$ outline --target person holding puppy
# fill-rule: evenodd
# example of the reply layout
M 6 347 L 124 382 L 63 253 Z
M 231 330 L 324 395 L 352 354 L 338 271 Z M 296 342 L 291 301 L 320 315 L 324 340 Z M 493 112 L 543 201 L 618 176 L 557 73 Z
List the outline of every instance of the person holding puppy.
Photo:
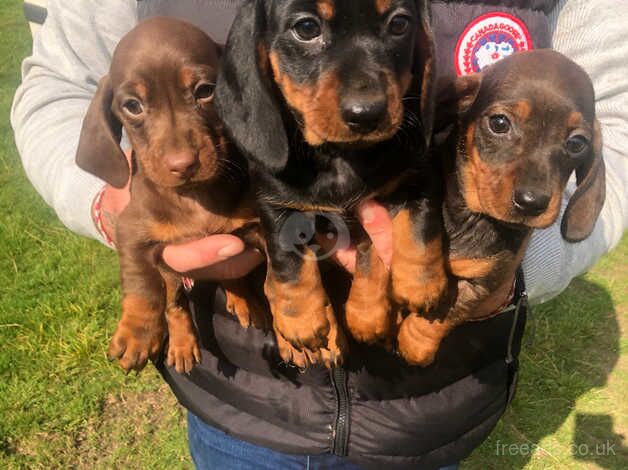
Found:
M 191 294 L 197 301 L 197 323 L 201 330 L 204 362 L 192 376 L 183 376 L 165 367 L 160 369 L 183 405 L 190 410 L 189 429 L 191 451 L 198 468 L 304 468 L 309 464 L 320 467 L 353 468 L 357 465 L 399 468 L 433 468 L 453 464 L 468 455 L 488 434 L 501 415 L 514 390 L 517 356 L 525 312 L 508 312 L 482 323 L 460 327 L 455 340 L 457 349 L 446 352 L 440 370 L 408 368 L 367 349 L 361 351 L 364 361 L 377 366 L 352 372 L 343 369 L 306 371 L 305 375 L 273 363 L 267 352 L 273 342 L 258 331 L 243 330 L 224 313 L 221 296 L 202 284 Z M 433 1 L 433 22 L 438 48 L 437 69 L 445 78 L 474 73 L 505 55 L 519 51 L 553 46 L 586 68 L 597 88 L 597 110 L 604 136 L 604 156 L 607 167 L 607 200 L 591 237 L 579 244 L 569 244 L 561 238 L 559 225 L 535 233 L 523 262 L 526 289 L 532 302 L 542 302 L 560 293 L 572 279 L 618 243 L 628 223 L 628 85 L 624 79 L 628 72 L 628 45 L 624 29 L 628 16 L 619 0 L 501 1 Z M 81 123 L 101 77 L 106 74 L 115 44 L 139 21 L 154 15 L 178 16 L 201 26 L 214 40 L 223 43 L 239 2 L 217 1 L 74 1 L 50 0 L 48 6 L 49 17 L 35 41 L 33 56 L 25 61 L 23 83 L 16 95 L 11 119 L 26 172 L 40 193 L 70 230 L 104 241 L 111 241 L 116 218 L 128 202 L 128 190 L 117 190 L 78 169 L 74 161 Z M 230 235 L 220 235 L 165 248 L 163 259 L 176 271 L 202 281 L 238 278 L 263 261 L 261 255 Z M 391 260 L 390 222 L 384 209 L 373 202 L 362 206 L 357 214 L 385 263 Z M 484 307 L 488 315 L 499 308 L 508 293 L 497 292 Z M 338 253 L 339 261 L 350 270 L 354 262 L 351 249 Z M 471 337 L 481 343 L 480 351 L 461 356 Z M 573 184 L 566 189 L 565 202 L 574 190 Z M 492 343 L 494 337 L 505 338 L 503 343 Z M 514 351 L 514 357 L 506 358 L 506 350 Z M 225 362 L 233 372 L 225 374 Z

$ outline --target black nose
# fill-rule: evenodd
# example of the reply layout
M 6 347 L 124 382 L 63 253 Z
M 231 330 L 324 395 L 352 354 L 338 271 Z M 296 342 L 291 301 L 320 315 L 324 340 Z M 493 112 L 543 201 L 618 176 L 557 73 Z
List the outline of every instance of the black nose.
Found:
M 525 215 L 532 216 L 537 216 L 544 212 L 548 207 L 551 197 L 548 195 L 524 189 L 522 190 L 517 190 L 514 195 L 513 201 L 516 208 Z
M 353 98 L 345 99 L 342 105 L 342 117 L 352 131 L 362 134 L 367 134 L 376 130 L 385 117 L 387 112 L 387 101 L 385 97 L 362 97 L 360 98 Z

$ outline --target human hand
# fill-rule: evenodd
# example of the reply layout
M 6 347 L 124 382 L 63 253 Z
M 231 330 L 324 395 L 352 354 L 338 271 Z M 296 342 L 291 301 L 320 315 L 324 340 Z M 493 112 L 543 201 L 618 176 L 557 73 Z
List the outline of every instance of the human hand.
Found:
M 392 245 L 393 241 L 392 226 L 392 221 L 387 209 L 376 201 L 367 201 L 359 206 L 356 214 L 360 222 L 370 238 L 379 256 L 389 269 L 392 262 Z M 514 273 L 506 278 L 503 283 L 481 302 L 474 311 L 471 319 L 475 318 L 480 319 L 490 316 L 498 311 L 508 299 L 514 283 Z M 337 250 L 333 258 L 349 272 L 354 273 L 356 264 L 356 249 L 354 245 L 348 248 Z M 319 236 L 317 240 L 324 250 L 331 250 L 336 246 L 337 240 Z
M 376 251 L 386 266 L 390 268 L 392 260 L 392 253 L 393 249 L 392 244 L 392 220 L 386 208 L 376 201 L 370 200 L 359 205 L 356 211 L 356 215 L 361 224 L 371 240 Z M 356 249 L 353 244 L 349 248 L 343 249 L 339 249 L 334 253 L 333 258 L 349 272 L 354 273 L 356 264 Z M 321 237 L 317 240 L 324 250 L 330 250 L 334 248 L 337 242 L 334 238 Z
M 165 247 L 162 253 L 163 260 L 169 267 L 185 276 L 195 279 L 215 281 L 236 279 L 244 276 L 264 261 L 264 256 L 257 250 L 247 248 L 242 240 L 235 236 L 224 234 L 219 234 L 206 237 L 178 245 L 172 244 Z M 115 228 L 118 217 L 130 201 L 130 191 L 128 183 L 122 190 L 106 184 L 101 201 L 101 219 L 104 230 L 108 237 L 115 242 Z M 127 158 L 130 162 L 130 152 L 126 152 Z

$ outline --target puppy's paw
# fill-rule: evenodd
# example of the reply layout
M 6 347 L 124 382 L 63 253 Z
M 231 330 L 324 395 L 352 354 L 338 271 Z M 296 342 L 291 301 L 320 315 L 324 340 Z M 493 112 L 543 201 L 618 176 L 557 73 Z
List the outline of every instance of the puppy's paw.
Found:
M 388 350 L 392 350 L 394 335 L 395 315 L 392 311 L 388 296 L 380 296 L 374 299 L 357 295 L 352 292 L 350 297 L 345 307 L 345 322 L 348 330 L 355 340 L 367 344 L 377 344 L 382 346 Z
M 127 295 L 123 301 L 123 310 L 122 317 L 112 338 L 107 355 L 110 361 L 119 360 L 120 367 L 127 373 L 133 370 L 139 372 L 145 367 L 149 359 L 155 359 L 161 350 L 165 328 L 163 313 L 148 301 L 138 296 Z
M 395 314 L 391 309 L 389 289 L 390 279 L 390 272 L 370 244 L 364 250 L 358 245 L 355 271 L 348 299 L 345 305 L 345 325 L 350 333 L 357 341 L 369 344 L 378 344 L 391 351 L 394 342 L 395 320 Z
M 284 362 L 293 364 L 300 368 L 306 368 L 313 365 L 321 364 L 329 368 L 342 364 L 345 353 L 347 349 L 347 342 L 344 332 L 336 320 L 333 309 L 329 308 L 326 312 L 326 317 L 328 325 L 327 332 L 323 339 L 324 344 L 318 347 L 298 346 L 284 337 L 279 328 L 274 329 L 280 356 Z
M 283 337 L 280 333 L 276 332 L 275 334 L 276 342 L 281 360 L 287 364 L 291 364 L 300 369 L 305 369 L 310 366 L 321 362 L 321 356 L 319 351 L 311 351 L 307 349 L 298 349 Z
M 190 373 L 195 363 L 200 363 L 201 359 L 201 354 L 194 328 L 192 321 L 188 312 L 179 307 L 170 308 L 167 314 L 169 337 L 169 342 L 168 353 L 166 361 L 167 365 L 175 368 L 178 373 Z
M 253 296 L 243 297 L 229 290 L 226 290 L 226 306 L 228 311 L 238 318 L 240 325 L 245 328 L 253 327 L 267 332 L 273 325 L 267 310 L 259 300 Z
M 392 288 L 393 299 L 397 305 L 405 307 L 412 312 L 420 312 L 426 314 L 440 313 L 447 309 L 448 279 L 445 269 L 437 265 L 432 267 L 430 272 L 422 276 L 418 276 L 416 272 L 408 276 L 399 275 L 393 271 Z
M 332 311 L 331 317 L 329 318 L 330 328 L 327 338 L 327 346 L 320 349 L 320 360 L 327 368 L 336 367 L 342 364 L 344 360 L 344 356 L 348 348 L 346 337 L 344 331 L 338 323 Z
M 452 327 L 450 321 L 431 321 L 412 313 L 401 324 L 397 338 L 398 342 L 397 348 L 400 355 L 405 359 L 408 364 L 424 367 L 428 366 L 433 363 L 443 338 L 448 334 Z
M 327 301 L 327 305 L 320 305 L 317 307 L 307 303 L 294 307 L 299 309 L 299 313 L 291 315 L 289 310 L 283 308 L 274 314 L 274 326 L 281 336 L 291 343 L 297 349 L 307 349 L 314 351 L 327 347 L 331 326 L 328 318 L 334 315 L 332 306 Z

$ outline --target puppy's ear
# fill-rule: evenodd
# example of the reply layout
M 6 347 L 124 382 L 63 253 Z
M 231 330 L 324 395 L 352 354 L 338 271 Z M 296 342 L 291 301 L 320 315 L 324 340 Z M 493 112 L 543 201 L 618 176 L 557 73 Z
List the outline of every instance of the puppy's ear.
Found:
M 113 114 L 111 109 L 113 98 L 113 93 L 109 77 L 105 76 L 100 82 L 96 93 L 89 107 L 83 122 L 76 157 L 76 162 L 80 168 L 100 178 L 115 187 L 122 188 L 127 184 L 130 174 L 128 162 L 120 146 L 122 128 L 121 124 Z
M 482 85 L 482 73 L 477 73 L 475 74 L 469 75 L 457 78 L 454 85 L 455 103 L 454 108 L 458 115 L 463 115 L 470 111 L 477 99 Z
M 420 114 L 426 146 L 429 147 L 434 126 L 434 118 L 436 98 L 436 55 L 434 34 L 432 28 L 431 2 L 427 0 L 417 0 L 416 4 L 420 20 L 417 34 L 413 72 L 415 80 L 420 80 Z
M 471 75 L 459 77 L 454 80 L 447 80 L 437 88 L 439 89 L 437 101 L 439 105 L 435 112 L 435 122 L 434 127 L 436 132 L 446 131 L 449 127 L 459 121 L 461 117 L 468 113 L 476 101 L 482 84 L 482 74 Z
M 225 48 L 221 72 L 217 82 L 215 103 L 219 115 L 225 124 L 235 143 L 242 152 L 263 167 L 274 173 L 280 172 L 287 165 L 289 149 L 287 137 L 279 106 L 276 101 L 271 83 L 271 72 L 268 54 L 268 46 L 265 40 L 265 32 L 267 28 L 267 14 L 264 0 L 250 0 L 241 7 L 232 27 Z
M 570 199 L 561 223 L 561 232 L 566 241 L 573 242 L 578 242 L 587 238 L 591 233 L 604 204 L 606 188 L 605 183 L 605 166 L 602 156 L 602 138 L 600 124 L 596 119 L 594 127 L 594 136 L 589 156 L 576 170 L 577 189 Z

